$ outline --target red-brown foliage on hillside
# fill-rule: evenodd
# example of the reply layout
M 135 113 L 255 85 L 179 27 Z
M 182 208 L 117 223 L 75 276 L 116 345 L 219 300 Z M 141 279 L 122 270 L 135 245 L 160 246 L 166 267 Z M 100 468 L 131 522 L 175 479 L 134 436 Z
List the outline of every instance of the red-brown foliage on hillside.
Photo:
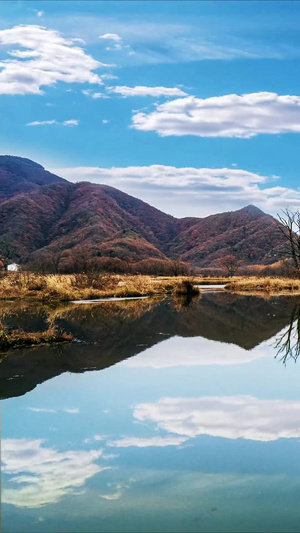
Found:
M 157 269 L 163 273 L 170 268 L 170 260 L 182 261 L 197 267 L 218 267 L 220 259 L 227 255 L 234 255 L 238 261 L 242 261 L 246 264 L 272 264 L 282 257 L 285 244 L 275 219 L 253 206 L 236 211 L 200 218 L 177 219 L 158 210 L 151 206 L 112 187 L 84 182 L 73 184 L 46 171 L 39 165 L 26 159 L 2 155 L 0 159 L 0 254 L 9 249 L 10 259 L 21 262 L 28 262 L 53 271 L 68 271 L 86 268 L 88 264 L 101 265 L 111 269 L 134 271 L 133 264 L 148 272 Z M 78 259 L 84 255 L 84 261 Z

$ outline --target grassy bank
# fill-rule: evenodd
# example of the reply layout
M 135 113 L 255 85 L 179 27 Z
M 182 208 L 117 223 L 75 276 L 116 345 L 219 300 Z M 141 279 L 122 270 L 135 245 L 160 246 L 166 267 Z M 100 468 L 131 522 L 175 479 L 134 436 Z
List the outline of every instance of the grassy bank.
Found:
M 60 343 L 65 342 L 71 342 L 74 338 L 70 335 L 60 331 L 54 327 L 50 327 L 46 330 L 41 332 L 26 332 L 20 329 L 16 330 L 10 330 L 0 323 L 0 351 L 4 351 L 14 347 L 29 347 L 37 345 L 48 344 Z
M 239 278 L 236 278 L 225 285 L 225 289 L 232 292 L 248 292 L 255 293 L 253 292 L 275 293 L 300 293 L 300 279 L 280 278 L 275 278 L 269 277 L 264 278 L 256 277 L 243 277 Z
M 66 301 L 86 299 L 94 299 L 112 297 L 126 297 L 143 296 L 161 294 L 192 294 L 200 291 L 194 286 L 204 281 L 203 279 L 183 277 L 156 278 L 149 276 L 132 276 L 89 274 L 59 275 L 40 275 L 29 273 L 13 273 L 4 275 L 0 279 L 0 299 L 29 299 L 44 302 Z
M 251 292 L 280 293 L 300 292 L 300 280 L 288 278 L 262 277 L 253 277 L 237 276 L 230 279 L 225 277 L 205 277 L 199 276 L 189 277 L 185 276 L 171 277 L 158 277 L 143 275 L 116 275 L 96 273 L 63 275 L 57 274 L 42 275 L 25 272 L 23 273 L 11 273 L 0 276 L 0 300 L 10 300 L 14 299 L 39 301 L 45 303 L 66 302 L 74 300 L 81 300 L 114 297 L 126 297 L 164 295 L 193 295 L 199 293 L 198 284 L 201 293 L 201 285 L 225 284 L 225 289 L 232 292 Z

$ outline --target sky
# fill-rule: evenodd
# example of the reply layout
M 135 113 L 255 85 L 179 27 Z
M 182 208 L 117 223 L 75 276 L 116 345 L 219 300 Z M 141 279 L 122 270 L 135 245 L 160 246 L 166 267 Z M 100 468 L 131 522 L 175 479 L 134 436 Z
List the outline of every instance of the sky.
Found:
M 158 1 L 33 1 L 0 1 L 0 153 L 26 157 L 73 182 L 86 180 L 113 186 L 177 217 L 194 216 L 201 217 L 253 204 L 274 215 L 286 208 L 296 209 L 300 207 L 298 159 L 300 136 L 300 1 Z

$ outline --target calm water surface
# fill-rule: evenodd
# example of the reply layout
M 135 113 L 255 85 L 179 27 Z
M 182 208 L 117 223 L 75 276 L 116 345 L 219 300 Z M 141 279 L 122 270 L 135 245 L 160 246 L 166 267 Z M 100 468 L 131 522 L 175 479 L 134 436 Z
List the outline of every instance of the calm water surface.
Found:
M 2 357 L 0 365 L 0 394 L 2 401 L 2 532 L 131 532 L 300 532 L 300 366 L 298 361 L 298 335 L 299 297 L 274 297 L 268 299 L 232 295 L 220 292 L 204 292 L 200 298 L 192 301 L 161 299 L 43 308 L 35 305 L 8 303 L 2 306 L 0 319 L 10 326 L 37 331 L 51 323 L 73 333 L 77 340 L 75 344 L 12 351 Z

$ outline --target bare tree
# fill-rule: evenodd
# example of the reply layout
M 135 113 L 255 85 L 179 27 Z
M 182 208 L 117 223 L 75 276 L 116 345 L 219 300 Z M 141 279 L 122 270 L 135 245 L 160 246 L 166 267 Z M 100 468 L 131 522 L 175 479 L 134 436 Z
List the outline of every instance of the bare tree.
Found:
M 228 276 L 230 277 L 234 276 L 243 263 L 243 261 L 237 259 L 234 255 L 231 254 L 229 255 L 224 256 L 218 260 L 219 265 L 224 268 L 225 268 Z
M 278 228 L 281 233 L 284 237 L 286 242 L 286 246 L 284 251 L 284 255 L 292 260 L 294 266 L 299 275 L 300 271 L 300 214 L 299 210 L 293 211 L 287 208 L 282 213 L 277 215 L 279 223 L 278 224 Z
M 169 261 L 171 271 L 173 276 L 181 276 L 188 275 L 190 272 L 189 264 L 188 264 L 176 259 Z
M 51 271 L 57 274 L 60 272 L 60 264 L 65 252 L 64 250 L 57 249 L 55 250 L 49 250 L 47 256 L 47 257 Z
M 74 272 L 79 273 L 85 273 L 88 269 L 88 260 L 89 258 L 87 253 L 86 248 L 78 246 L 78 247 L 72 249 L 70 253 L 73 263 L 73 268 Z
M 63 256 L 65 252 L 60 250 L 56 251 L 48 249 L 43 251 L 36 254 L 34 258 L 30 264 L 30 268 L 35 271 L 43 274 L 48 273 L 54 273 L 56 274 L 60 272 L 60 263 Z

